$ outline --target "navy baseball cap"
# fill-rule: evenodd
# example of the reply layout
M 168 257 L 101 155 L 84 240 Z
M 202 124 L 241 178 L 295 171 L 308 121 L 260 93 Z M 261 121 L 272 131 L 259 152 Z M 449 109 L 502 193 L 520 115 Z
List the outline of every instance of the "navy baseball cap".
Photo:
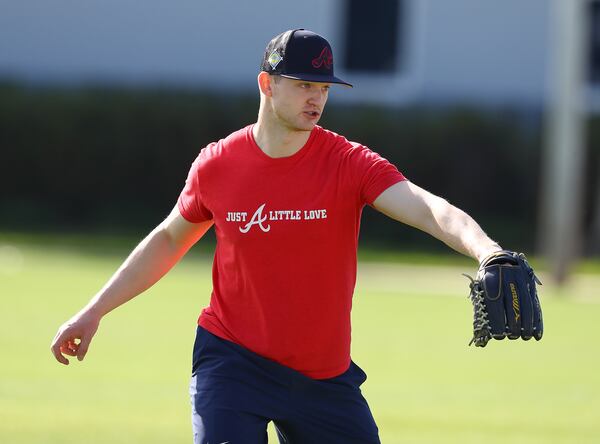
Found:
M 273 38 L 267 45 L 261 66 L 261 70 L 273 75 L 278 75 L 291 79 L 340 84 L 352 87 L 353 85 L 339 78 L 334 76 L 333 57 L 331 46 L 325 38 L 313 32 L 303 29 L 287 30 Z

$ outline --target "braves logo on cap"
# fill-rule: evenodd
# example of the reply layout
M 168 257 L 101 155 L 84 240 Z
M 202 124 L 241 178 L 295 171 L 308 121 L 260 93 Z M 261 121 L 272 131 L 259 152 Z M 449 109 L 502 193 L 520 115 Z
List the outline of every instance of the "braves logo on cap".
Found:
M 312 60 L 312 66 L 315 68 L 320 68 L 324 65 L 326 69 L 331 69 L 333 62 L 333 57 L 330 49 L 326 45 L 323 49 L 318 57 Z

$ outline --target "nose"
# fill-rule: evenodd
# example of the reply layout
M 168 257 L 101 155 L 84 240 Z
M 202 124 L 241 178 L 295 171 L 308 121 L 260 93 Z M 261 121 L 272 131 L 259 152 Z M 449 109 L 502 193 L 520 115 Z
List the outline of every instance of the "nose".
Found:
M 325 90 L 321 88 L 314 88 L 311 95 L 310 95 L 308 99 L 308 103 L 312 105 L 322 105 L 327 99 L 328 92 Z

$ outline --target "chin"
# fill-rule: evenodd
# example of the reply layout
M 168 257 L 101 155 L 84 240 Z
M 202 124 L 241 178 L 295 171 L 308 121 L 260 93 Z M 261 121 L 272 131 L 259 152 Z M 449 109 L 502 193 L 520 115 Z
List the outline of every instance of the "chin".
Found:
M 298 125 L 298 129 L 304 131 L 312 131 L 312 130 L 318 123 L 318 121 L 309 121 L 307 122 L 303 122 Z
M 293 131 L 300 132 L 306 132 L 306 131 L 310 132 L 315 127 L 316 123 L 306 123 L 289 125 L 289 129 Z
M 316 125 L 316 123 L 310 123 L 305 125 L 300 128 L 299 129 L 299 130 L 304 131 L 312 131 L 312 130 Z

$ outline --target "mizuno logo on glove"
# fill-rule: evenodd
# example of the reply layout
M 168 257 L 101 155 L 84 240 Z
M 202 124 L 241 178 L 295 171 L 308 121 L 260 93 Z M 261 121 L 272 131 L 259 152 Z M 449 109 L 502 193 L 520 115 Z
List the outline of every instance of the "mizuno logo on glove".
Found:
M 512 297 L 512 305 L 515 317 L 515 320 L 518 321 L 520 317 L 520 313 L 519 300 L 516 288 L 514 283 L 510 282 L 512 283 L 509 283 L 510 288 Z

